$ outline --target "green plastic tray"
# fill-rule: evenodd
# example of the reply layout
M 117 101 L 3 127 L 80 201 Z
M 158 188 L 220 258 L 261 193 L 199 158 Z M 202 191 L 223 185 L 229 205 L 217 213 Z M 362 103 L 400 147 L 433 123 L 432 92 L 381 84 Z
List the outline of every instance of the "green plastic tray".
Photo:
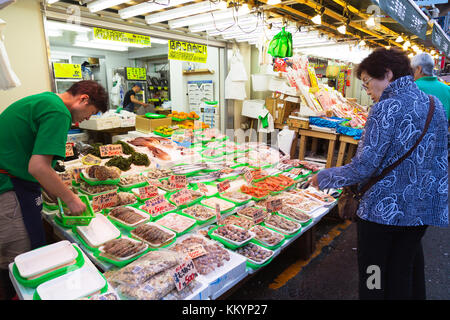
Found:
M 168 135 L 161 133 L 157 131 L 153 131 L 153 133 L 159 136 L 166 137 L 167 137 L 167 138 L 172 136 L 173 135 Z
M 239 248 L 244 246 L 250 242 L 250 240 L 240 245 L 235 245 L 221 238 L 214 235 L 213 234 L 214 231 L 220 227 L 224 226 L 223 225 L 219 225 L 215 227 L 210 229 L 208 232 L 209 237 L 221 243 L 228 248 L 232 250 L 235 250 Z
M 98 251 L 94 252 L 94 255 L 97 259 L 102 261 L 107 262 L 121 268 L 136 260 L 150 251 L 148 247 L 147 249 L 140 254 L 135 257 L 131 258 L 131 259 L 119 261 L 111 259 L 102 255 L 101 256 L 101 252 L 97 250 Z
M 79 198 L 86 206 L 86 211 L 80 216 L 65 216 L 63 208 L 67 206 L 65 205 L 60 198 L 58 198 L 59 212 L 62 218 L 59 218 L 55 215 L 64 227 L 83 226 L 89 225 L 89 224 L 94 217 L 95 219 L 95 215 L 92 208 L 87 196 L 83 195 L 79 196 Z
M 87 249 L 92 252 L 94 252 L 98 251 L 98 248 L 89 246 L 86 242 L 78 232 L 76 229 L 77 228 L 72 228 L 72 231 L 83 246 Z M 122 236 L 120 235 L 116 238 L 120 238 Z
M 80 172 L 80 178 L 87 183 L 87 184 L 96 186 L 99 185 L 118 185 L 120 181 L 120 177 L 119 179 L 110 180 L 98 181 L 93 181 L 89 179 L 84 176 L 83 172 Z
M 258 269 L 263 267 L 269 264 L 273 259 L 273 257 L 271 258 L 264 263 L 260 265 L 254 264 L 247 259 L 246 264 L 246 266 L 250 267 L 252 269 Z
M 85 261 L 82 252 L 75 246 L 73 246 L 78 254 L 75 264 L 57 269 L 35 279 L 30 280 L 26 279 L 21 276 L 15 263 L 13 265 L 13 274 L 16 280 L 22 285 L 26 287 L 35 288 L 40 284 L 60 276 L 66 273 L 73 271 L 82 267 Z
M 303 228 L 302 227 L 296 232 L 292 234 L 288 235 L 281 232 L 266 225 L 264 221 L 261 225 L 271 230 L 281 234 L 287 239 L 291 238 L 297 235 L 302 232 L 303 232 Z

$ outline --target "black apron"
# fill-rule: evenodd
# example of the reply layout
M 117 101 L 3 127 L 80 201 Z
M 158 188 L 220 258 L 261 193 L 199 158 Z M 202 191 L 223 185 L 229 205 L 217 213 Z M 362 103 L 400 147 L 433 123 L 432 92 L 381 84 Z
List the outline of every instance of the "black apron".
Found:
M 46 238 L 41 217 L 42 205 L 42 196 L 40 184 L 36 182 L 31 182 L 14 177 L 8 174 L 12 183 L 21 208 L 22 215 L 25 227 L 29 237 L 32 250 L 40 247 L 46 245 Z M 0 174 L 6 171 L 0 170 Z

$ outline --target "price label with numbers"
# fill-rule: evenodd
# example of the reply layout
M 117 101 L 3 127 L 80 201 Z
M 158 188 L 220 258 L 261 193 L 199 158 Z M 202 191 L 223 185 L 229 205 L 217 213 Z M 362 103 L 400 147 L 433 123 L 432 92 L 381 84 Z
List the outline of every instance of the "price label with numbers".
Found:
M 217 220 L 217 224 L 220 224 L 221 218 L 221 213 L 220 206 L 217 202 L 215 205 L 216 216 Z
M 266 202 L 266 207 L 268 212 L 277 212 L 281 210 L 282 208 L 282 199 L 274 199 Z
M 66 147 L 65 158 L 74 156 L 74 152 L 73 148 L 74 144 L 72 143 L 66 143 Z
M 264 213 L 263 209 L 259 209 L 253 216 L 253 220 L 254 224 L 258 224 L 262 222 L 263 221 L 265 217 L 265 213 Z
M 169 187 L 172 189 L 180 189 L 185 188 L 187 184 L 187 180 L 186 176 L 182 175 L 171 175 L 169 178 Z
M 244 177 L 248 185 L 251 185 L 253 181 L 253 176 L 249 168 L 247 168 L 247 167 L 243 169 L 242 172 L 244 175 Z
M 117 205 L 118 201 L 118 196 L 117 191 L 113 191 L 95 196 L 92 199 L 92 207 L 94 212 L 97 212 L 103 209 L 113 207 Z
M 194 259 L 207 254 L 207 252 L 203 246 L 204 245 L 198 244 L 196 244 L 185 249 L 184 252 L 188 255 L 190 259 Z
M 159 180 L 155 179 L 149 179 L 147 180 L 150 186 L 151 185 L 158 187 L 162 186 L 162 184 Z
M 188 189 L 183 189 L 177 192 L 172 195 L 172 201 L 178 206 L 183 205 L 192 201 L 192 196 Z
M 107 144 L 109 145 L 104 145 L 99 147 L 101 157 L 109 157 L 119 155 L 121 155 L 123 151 L 122 150 L 122 145 L 120 144 Z
M 140 199 L 148 199 L 154 197 L 158 195 L 158 189 L 157 187 L 153 185 L 149 185 L 149 186 L 142 187 L 138 189 Z
M 201 193 L 202 192 L 205 196 L 208 192 L 208 189 L 206 185 L 203 183 L 198 183 L 197 185 Z
M 223 192 L 228 189 L 230 188 L 230 181 L 228 180 L 226 180 L 217 184 L 217 188 L 219 193 Z
M 188 258 L 188 260 L 182 263 L 178 266 L 175 269 L 173 277 L 176 285 L 177 290 L 180 291 L 184 289 L 187 286 L 196 278 L 198 274 L 194 264 L 192 260 Z
M 170 204 L 165 198 L 163 195 L 159 195 L 149 200 L 145 201 L 144 208 L 150 215 L 155 216 L 153 215 L 158 215 L 163 212 L 166 212 L 170 206 Z
M 99 165 L 101 163 L 101 159 L 93 155 L 89 154 L 82 158 L 82 163 L 86 165 Z

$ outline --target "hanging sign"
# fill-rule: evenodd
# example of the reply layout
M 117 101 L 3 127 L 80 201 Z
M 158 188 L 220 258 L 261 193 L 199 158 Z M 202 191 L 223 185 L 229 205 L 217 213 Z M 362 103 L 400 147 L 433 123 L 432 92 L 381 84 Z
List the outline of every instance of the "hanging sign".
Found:
M 71 79 L 82 79 L 82 77 L 81 64 L 58 63 L 53 63 L 54 74 L 55 78 L 60 79 L 60 78 Z
M 450 57 L 450 40 L 449 38 L 443 31 L 437 23 L 433 23 L 432 36 L 432 42 L 435 47 L 441 51 L 442 51 L 445 56 Z
M 146 68 L 140 68 L 126 67 L 126 74 L 127 80 L 133 80 L 146 81 L 147 77 L 146 70 Z
M 150 47 L 151 43 L 150 36 L 141 35 L 112 30 L 100 28 L 93 28 L 94 35 L 94 39 L 102 40 L 113 41 L 121 43 L 139 45 L 143 47 Z
M 202 63 L 206 63 L 207 59 L 207 46 L 205 45 L 191 43 L 173 40 L 168 40 L 168 58 L 172 60 L 178 60 L 192 62 Z

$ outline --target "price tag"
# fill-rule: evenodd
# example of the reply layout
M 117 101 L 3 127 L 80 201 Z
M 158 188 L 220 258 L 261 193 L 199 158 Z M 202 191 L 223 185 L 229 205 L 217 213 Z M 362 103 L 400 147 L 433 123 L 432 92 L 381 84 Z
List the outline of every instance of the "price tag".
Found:
M 159 180 L 155 179 L 149 179 L 147 180 L 149 184 L 150 185 L 158 187 L 162 186 L 162 184 Z
M 112 191 L 114 192 L 110 192 L 102 194 L 101 194 L 92 198 L 92 207 L 94 212 L 97 212 L 103 209 L 116 206 L 118 202 L 118 196 L 117 191 Z
M 82 158 L 82 163 L 86 165 L 99 165 L 101 163 L 101 159 L 93 155 L 89 154 Z
M 109 145 L 104 145 L 99 147 L 100 155 L 102 157 L 109 157 L 119 155 L 123 154 L 122 153 L 122 145 L 120 144 L 107 144 Z
M 138 189 L 140 199 L 148 199 L 154 197 L 158 195 L 158 189 L 157 187 L 153 185 L 149 185 L 149 186 L 142 187 Z
M 281 210 L 282 208 L 282 199 L 274 199 L 266 202 L 266 207 L 268 212 L 276 212 Z
M 180 189 L 185 188 L 187 184 L 187 180 L 186 176 L 182 175 L 171 175 L 169 178 L 169 187 L 172 189 Z
M 263 221 L 265 217 L 265 213 L 264 213 L 263 209 L 259 209 L 253 216 L 253 220 L 254 224 L 258 224 L 262 222 Z
M 73 148 L 74 144 L 72 143 L 66 143 L 66 147 L 65 158 L 74 156 L 74 153 Z
M 76 183 L 80 183 L 81 180 L 80 175 L 81 171 L 82 173 L 83 168 L 73 168 L 72 171 L 72 177 L 75 181 Z
M 191 282 L 198 276 L 197 271 L 193 262 L 190 258 L 188 260 L 182 263 L 178 266 L 175 269 L 173 277 L 176 285 L 177 290 L 180 291 L 184 289 Z
M 215 205 L 216 216 L 217 220 L 217 224 L 220 225 L 221 217 L 221 213 L 220 206 L 217 202 Z
M 65 185 L 69 187 L 70 185 L 71 187 L 72 181 L 72 177 L 70 173 L 66 172 L 62 173 L 60 173 L 58 174 L 61 179 Z
M 200 191 L 201 192 L 205 195 L 208 193 L 208 189 L 206 185 L 203 183 L 199 183 L 197 184 Z
M 217 188 L 219 193 L 223 192 L 228 189 L 230 188 L 230 181 L 228 180 L 226 180 L 222 182 L 217 184 Z
M 253 176 L 249 168 L 247 168 L 247 167 L 243 169 L 242 172 L 244 175 L 244 177 L 248 185 L 251 185 L 253 181 Z
M 177 206 L 184 205 L 184 204 L 192 201 L 192 196 L 190 192 L 186 189 L 183 189 L 177 192 L 172 195 L 172 200 Z
M 163 195 L 159 195 L 149 200 L 145 201 L 144 208 L 149 214 L 153 216 L 158 215 L 163 212 L 166 212 L 170 206 L 170 204 L 165 198 Z
M 189 257 L 189 258 L 193 260 L 194 259 L 207 254 L 207 252 L 201 244 L 196 244 L 185 249 L 184 251 Z

